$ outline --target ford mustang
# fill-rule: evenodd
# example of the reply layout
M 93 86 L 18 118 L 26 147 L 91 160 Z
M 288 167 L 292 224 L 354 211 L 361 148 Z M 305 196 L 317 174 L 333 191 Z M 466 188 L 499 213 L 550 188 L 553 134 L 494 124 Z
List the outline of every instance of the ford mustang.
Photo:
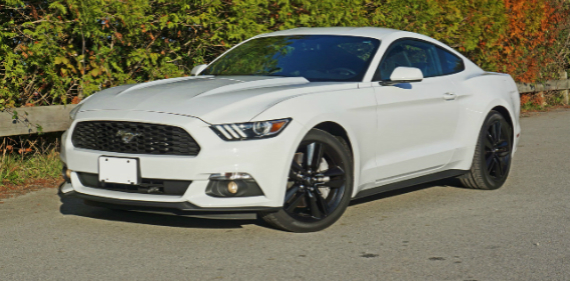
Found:
M 356 28 L 336 27 L 332 28 L 300 28 L 259 35 L 238 44 L 207 65 L 194 66 L 191 76 L 120 86 L 103 90 L 88 97 L 71 111 L 72 125 L 63 135 L 61 154 L 65 182 L 60 188 L 60 195 L 83 198 L 87 204 L 115 209 L 158 212 L 217 218 L 260 217 L 276 228 L 294 232 L 319 231 L 331 225 L 341 217 L 351 200 L 416 184 L 457 176 L 465 187 L 488 190 L 500 188 L 506 181 L 520 135 L 519 117 L 520 103 L 516 86 L 510 75 L 487 72 L 450 47 L 429 37 L 414 33 L 390 29 L 366 27 Z

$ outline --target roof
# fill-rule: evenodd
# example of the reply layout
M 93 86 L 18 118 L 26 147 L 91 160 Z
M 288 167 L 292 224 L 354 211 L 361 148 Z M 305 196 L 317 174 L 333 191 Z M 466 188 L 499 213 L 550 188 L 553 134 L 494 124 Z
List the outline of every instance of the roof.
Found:
M 369 27 L 323 27 L 311 28 L 303 27 L 301 28 L 297 28 L 286 30 L 279 31 L 270 33 L 259 35 L 259 37 L 273 36 L 296 35 L 336 35 L 357 36 L 361 36 L 374 38 L 381 39 L 386 36 L 392 34 L 397 33 L 403 31 L 392 29 L 387 28 Z

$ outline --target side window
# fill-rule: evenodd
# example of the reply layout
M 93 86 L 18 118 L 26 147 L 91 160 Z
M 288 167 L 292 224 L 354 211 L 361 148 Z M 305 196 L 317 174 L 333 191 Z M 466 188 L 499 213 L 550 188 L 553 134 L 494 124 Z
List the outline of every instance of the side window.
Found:
M 415 40 L 402 40 L 391 45 L 382 59 L 374 77 L 374 81 L 383 80 L 389 80 L 394 69 L 400 66 L 411 67 L 415 67 L 421 70 L 425 78 L 443 75 L 443 72 L 440 59 L 438 55 L 438 48 L 432 44 Z
M 444 75 L 456 73 L 463 71 L 465 68 L 463 60 L 457 56 L 448 51 L 443 49 L 444 48 L 437 48 L 438 50 L 438 54 L 441 61 L 442 70 Z
M 389 80 L 391 75 L 395 68 L 400 66 L 404 66 L 408 67 L 412 66 L 410 61 L 402 43 L 396 43 L 389 47 L 389 48 L 384 56 L 381 61 L 375 75 L 374 80 L 383 80 L 381 81 Z

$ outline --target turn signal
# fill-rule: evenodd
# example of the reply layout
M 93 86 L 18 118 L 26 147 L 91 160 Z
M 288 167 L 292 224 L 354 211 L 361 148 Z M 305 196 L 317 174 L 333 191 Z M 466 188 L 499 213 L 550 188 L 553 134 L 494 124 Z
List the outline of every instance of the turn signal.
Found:
M 283 121 L 279 122 L 275 122 L 272 124 L 270 132 L 273 133 L 280 131 L 287 123 L 286 121 Z

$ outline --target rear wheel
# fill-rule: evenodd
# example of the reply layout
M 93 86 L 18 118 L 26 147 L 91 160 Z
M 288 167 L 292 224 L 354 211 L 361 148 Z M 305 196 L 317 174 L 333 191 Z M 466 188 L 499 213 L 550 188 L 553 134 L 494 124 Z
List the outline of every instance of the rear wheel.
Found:
M 500 188 L 507 179 L 510 169 L 512 157 L 512 128 L 501 114 L 495 111 L 491 111 L 487 117 L 480 132 L 471 169 L 468 173 L 460 178 L 463 185 L 470 188 L 479 189 L 491 190 Z
M 283 209 L 275 213 L 261 214 L 263 219 L 275 227 L 292 232 L 310 232 L 322 230 L 331 225 L 339 219 L 348 206 L 352 192 L 353 174 L 350 153 L 345 145 L 329 133 L 316 129 L 312 129 L 301 142 L 297 149 L 290 167 Z

